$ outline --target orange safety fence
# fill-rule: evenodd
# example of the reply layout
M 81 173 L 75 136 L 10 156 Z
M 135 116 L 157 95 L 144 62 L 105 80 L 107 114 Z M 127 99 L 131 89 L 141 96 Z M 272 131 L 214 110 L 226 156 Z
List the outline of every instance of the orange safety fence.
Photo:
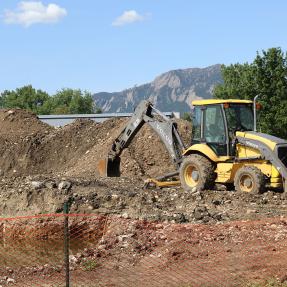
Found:
M 287 217 L 266 218 L 254 221 L 234 221 L 216 224 L 200 224 L 190 223 L 180 224 L 129 219 L 121 217 L 95 214 L 47 214 L 43 215 L 9 218 L 0 218 L 0 286 L 7 286 L 81 287 L 120 286 L 126 287 L 157 286 L 193 287 L 200 286 L 249 286 L 250 282 L 263 282 L 267 280 L 287 281 L 287 256 L 286 252 L 287 238 Z M 69 224 L 65 233 L 65 222 Z M 65 252 L 65 241 L 69 245 Z

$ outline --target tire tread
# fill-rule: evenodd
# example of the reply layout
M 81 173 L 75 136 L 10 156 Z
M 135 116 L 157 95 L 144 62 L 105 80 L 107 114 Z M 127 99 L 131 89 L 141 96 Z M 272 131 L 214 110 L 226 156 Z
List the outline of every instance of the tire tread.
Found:
M 243 173 L 249 173 L 254 179 L 255 184 L 256 186 L 255 190 L 252 191 L 252 193 L 256 193 L 258 194 L 263 193 L 266 189 L 266 182 L 264 174 L 263 174 L 259 168 L 252 166 L 243 166 L 236 172 L 234 180 L 235 189 L 240 192 L 242 192 L 244 191 L 241 191 L 239 181 L 240 175 Z
M 203 156 L 198 154 L 191 154 L 193 155 L 186 156 L 186 157 L 181 165 L 180 172 L 180 178 L 182 185 L 183 188 L 188 191 L 191 191 L 192 188 L 188 185 L 185 182 L 183 172 L 184 174 L 184 169 L 187 164 L 191 162 L 196 164 L 198 167 L 202 176 L 203 181 L 199 183 L 196 189 L 199 191 L 212 188 L 213 187 L 216 176 L 215 172 L 214 171 L 214 166 L 212 162 Z

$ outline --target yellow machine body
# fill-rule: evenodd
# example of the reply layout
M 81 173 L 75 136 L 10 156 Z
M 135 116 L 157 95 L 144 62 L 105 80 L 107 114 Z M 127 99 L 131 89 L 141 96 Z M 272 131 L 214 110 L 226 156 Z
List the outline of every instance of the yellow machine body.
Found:
M 230 183 L 234 184 L 236 190 L 247 192 L 263 193 L 266 185 L 276 188 L 282 186 L 287 193 L 287 141 L 267 134 L 256 132 L 256 105 L 255 101 L 232 99 L 209 99 L 191 102 L 194 107 L 191 141 L 191 145 L 186 148 L 180 136 L 175 123 L 158 110 L 148 101 L 143 101 L 139 104 L 131 118 L 120 134 L 114 141 L 106 159 L 99 162 L 98 167 L 100 174 L 107 176 L 120 176 L 120 156 L 124 148 L 128 147 L 130 143 L 142 126 L 146 123 L 155 131 L 167 149 L 176 167 L 176 171 L 146 181 L 146 185 L 167 186 L 181 185 L 186 191 L 204 190 L 212 187 L 214 182 L 226 184 Z
M 230 156 L 217 156 L 215 152 L 205 143 L 200 143 L 192 145 L 183 152 L 183 157 L 192 154 L 199 154 L 204 156 L 216 164 L 216 168 L 215 171 L 217 175 L 215 182 L 220 183 L 233 183 L 236 172 L 243 166 L 253 166 L 259 168 L 266 177 L 270 179 L 269 186 L 275 188 L 282 187 L 283 182 L 280 174 L 276 168 L 269 162 L 265 160 L 256 159 L 251 161 L 240 160 L 235 162 L 234 157 Z M 252 158 L 260 158 L 261 154 L 260 151 L 255 148 L 250 147 L 238 144 L 236 146 L 236 151 L 237 159 Z M 257 140 L 266 144 L 270 149 L 275 150 L 276 143 L 270 139 L 263 137 L 258 134 L 255 134 L 247 132 L 236 132 L 236 136 L 240 136 L 249 139 Z M 211 104 L 216 100 L 210 100 Z M 202 100 L 197 102 L 203 102 Z

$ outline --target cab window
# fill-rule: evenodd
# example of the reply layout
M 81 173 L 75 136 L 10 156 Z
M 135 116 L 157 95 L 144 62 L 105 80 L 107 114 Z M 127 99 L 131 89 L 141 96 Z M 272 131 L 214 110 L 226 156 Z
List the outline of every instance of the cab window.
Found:
M 233 134 L 237 131 L 248 131 L 253 130 L 254 120 L 252 108 L 252 105 L 240 104 L 228 104 L 225 108 L 225 112 L 227 121 L 228 129 L 231 134 Z
M 193 111 L 192 124 L 192 142 L 195 143 L 201 142 L 201 117 L 202 111 L 200 107 L 195 107 Z
M 207 143 L 224 143 L 226 142 L 225 131 L 224 122 L 222 113 L 221 108 L 222 107 L 218 105 L 216 106 L 208 106 L 205 111 L 205 115 L 204 136 Z
M 226 156 L 228 152 L 227 150 L 227 146 L 225 126 L 224 121 L 221 105 L 215 105 L 213 106 L 211 105 L 206 107 L 205 113 L 204 128 L 204 137 L 207 144 L 218 156 Z

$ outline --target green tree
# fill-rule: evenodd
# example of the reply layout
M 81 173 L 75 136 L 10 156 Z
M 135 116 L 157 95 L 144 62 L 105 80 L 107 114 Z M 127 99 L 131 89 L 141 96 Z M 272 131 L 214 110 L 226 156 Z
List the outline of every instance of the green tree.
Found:
M 41 113 L 41 109 L 44 103 L 48 100 L 49 96 L 45 91 L 39 90 L 34 89 L 31 85 L 29 85 L 10 91 L 6 90 L 1 94 L 0 101 L 0 106 L 4 108 L 16 108 L 27 109 L 32 111 L 36 113 Z
M 63 89 L 57 92 L 52 98 L 51 96 L 49 100 L 46 104 L 46 107 L 50 109 L 50 114 L 80 114 L 85 113 L 89 114 L 95 112 L 95 108 L 93 99 L 91 94 L 86 91 L 82 92 L 81 90 L 69 89 Z
M 0 107 L 5 108 L 18 108 L 30 110 L 38 114 L 64 114 L 101 113 L 100 109 L 94 106 L 94 102 L 91 93 L 85 91 L 70 89 L 63 89 L 57 92 L 54 96 L 50 96 L 45 92 L 41 90 L 36 90 L 30 85 L 10 91 L 7 90 L 2 93 L 0 97 Z
M 252 99 L 259 94 L 260 96 L 258 100 L 262 105 L 263 109 L 260 113 L 259 124 L 262 131 L 263 132 L 287 139 L 287 61 L 287 55 L 279 48 L 272 48 L 259 54 L 257 51 L 257 56 L 251 64 L 246 63 L 242 64 L 236 64 L 228 66 L 222 66 L 222 72 L 224 83 L 216 87 L 214 91 L 214 97 L 219 98 L 227 99 L 229 98 Z
M 182 119 L 186 120 L 190 122 L 192 122 L 192 120 L 191 113 L 187 112 L 184 112 L 182 116 Z
M 0 108 L 4 108 L 5 104 L 3 97 L 0 95 Z

